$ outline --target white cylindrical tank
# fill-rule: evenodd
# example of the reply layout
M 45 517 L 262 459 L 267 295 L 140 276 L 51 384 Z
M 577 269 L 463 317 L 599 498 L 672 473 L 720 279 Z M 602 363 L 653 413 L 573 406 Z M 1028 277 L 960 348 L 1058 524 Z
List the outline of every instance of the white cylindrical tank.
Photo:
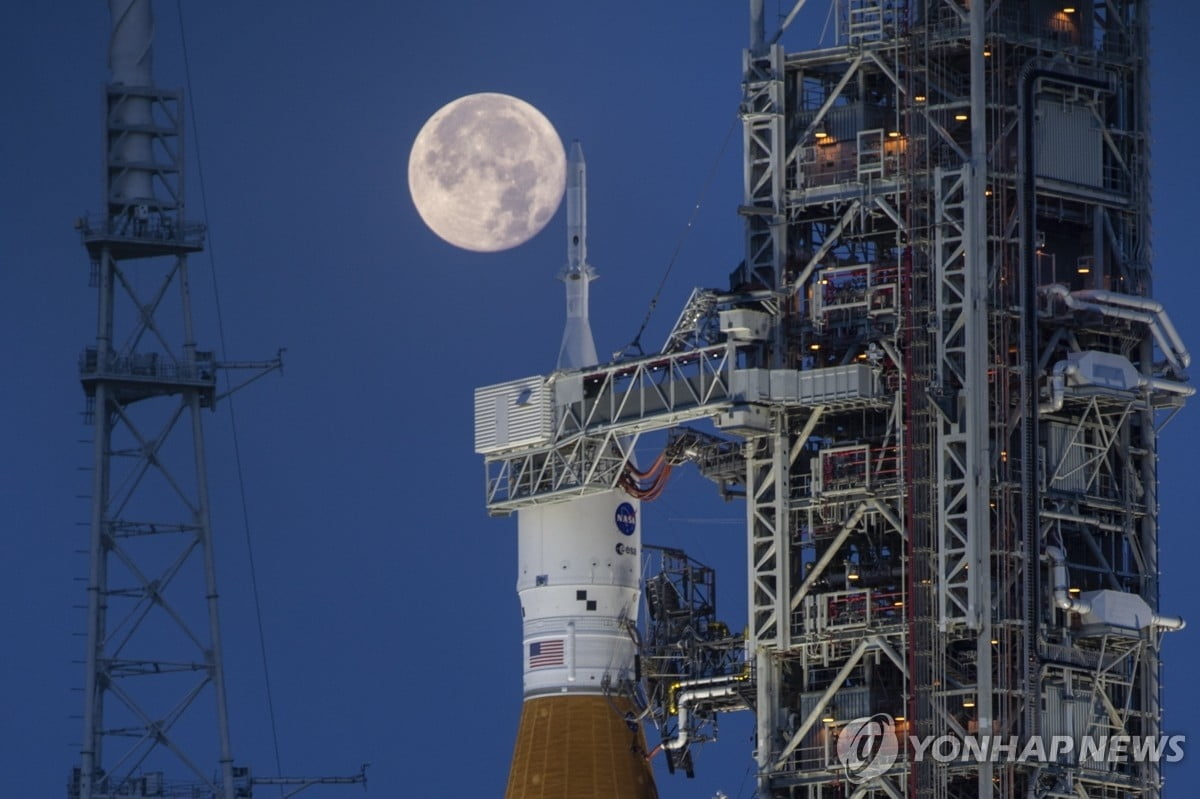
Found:
M 634 678 L 635 647 L 626 624 L 635 622 L 639 596 L 641 533 L 639 501 L 621 492 L 613 491 L 581 497 L 570 501 L 521 510 L 518 514 L 518 590 L 523 620 L 524 684 L 525 697 L 572 692 L 602 694 L 606 676 L 614 687 L 619 680 Z

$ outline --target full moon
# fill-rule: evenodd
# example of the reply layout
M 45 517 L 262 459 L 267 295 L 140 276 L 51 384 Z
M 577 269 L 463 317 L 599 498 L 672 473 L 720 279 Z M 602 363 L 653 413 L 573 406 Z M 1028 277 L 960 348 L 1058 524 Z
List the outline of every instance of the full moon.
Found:
M 554 127 L 535 107 L 517 98 L 497 93 L 480 93 L 459 98 L 441 108 L 428 120 L 417 135 L 410 154 L 408 169 L 409 190 L 421 218 L 434 233 L 454 246 L 478 252 L 495 252 L 518 246 L 539 233 L 558 209 L 564 190 L 566 169 L 564 148 Z

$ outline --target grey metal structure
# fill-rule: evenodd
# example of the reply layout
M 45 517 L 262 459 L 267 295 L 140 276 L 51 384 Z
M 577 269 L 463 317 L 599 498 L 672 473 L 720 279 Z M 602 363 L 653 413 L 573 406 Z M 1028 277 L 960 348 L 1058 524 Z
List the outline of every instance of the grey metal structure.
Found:
M 66 786 L 69 799 L 164 797 L 227 799 L 252 796 L 254 785 L 291 786 L 291 796 L 314 785 L 365 783 L 365 768 L 353 777 L 253 777 L 249 768 L 234 766 L 229 729 L 201 414 L 217 405 L 217 369 L 247 370 L 248 377 L 229 392 L 279 367 L 281 361 L 218 363 L 212 351 L 200 349 L 193 326 L 188 257 L 203 250 L 205 227 L 184 215 L 183 93 L 154 87 L 151 69 L 153 22 L 150 0 L 111 0 L 110 82 L 104 89 L 104 213 L 76 222 L 91 263 L 91 283 L 99 290 L 96 341 L 84 350 L 79 363 L 93 448 L 83 727 L 79 763 Z
M 746 500 L 749 616 L 745 645 L 750 671 L 710 668 L 720 636 L 703 637 L 690 664 L 670 659 L 676 683 L 646 693 L 672 762 L 692 768 L 691 748 L 714 713 L 748 706 L 756 715 L 758 797 L 1157 797 L 1162 786 L 1158 762 L 1117 762 L 1070 753 L 1043 760 L 917 758 L 908 746 L 885 773 L 852 783 L 835 749 L 839 733 L 851 719 L 888 713 L 899 735 L 1014 738 L 1160 734 L 1159 650 L 1162 634 L 1182 628 L 1182 620 L 1158 613 L 1156 450 L 1157 433 L 1195 390 L 1186 383 L 1189 355 L 1152 292 L 1149 252 L 1147 1 L 1099 0 L 1078 6 L 1046 0 L 836 0 L 837 45 L 790 53 L 779 42 L 804 2 L 796 2 L 777 33 L 765 30 L 762 0 L 750 0 L 751 40 L 743 61 L 746 255 L 726 290 L 694 291 L 660 355 L 480 389 L 476 405 L 477 449 L 487 457 L 487 507 L 496 514 L 618 485 L 639 435 L 705 419 L 735 438 L 689 446 L 689 457 L 728 494 L 742 492 Z M 664 617 L 652 617 L 642 649 L 656 663 L 673 649 Z
M 149 0 L 113 0 L 110 54 L 111 81 L 105 89 L 105 185 L 103 215 L 78 223 L 99 294 L 96 342 L 84 351 L 79 369 L 87 400 L 87 420 L 93 425 L 92 502 L 84 719 L 80 762 L 68 788 L 68 796 L 86 799 L 115 796 L 206 795 L 230 799 L 249 790 L 244 771 L 235 773 L 229 735 L 201 413 L 217 401 L 216 366 L 212 352 L 199 349 L 193 329 L 187 258 L 203 248 L 204 227 L 184 217 L 183 106 L 180 93 L 154 87 L 151 72 L 152 15 Z M 167 752 L 189 772 L 185 785 L 165 780 L 160 757 Z M 208 741 L 216 741 L 215 759 L 193 736 L 193 717 L 210 716 Z M 202 714 L 198 700 L 205 695 L 211 711 Z M 172 290 L 178 292 L 178 305 L 168 312 Z

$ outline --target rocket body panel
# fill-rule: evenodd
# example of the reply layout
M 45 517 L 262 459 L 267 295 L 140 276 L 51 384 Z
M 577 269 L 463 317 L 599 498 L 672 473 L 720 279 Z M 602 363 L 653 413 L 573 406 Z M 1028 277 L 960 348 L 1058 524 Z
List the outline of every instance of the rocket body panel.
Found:
M 588 306 L 589 284 L 592 278 L 588 271 L 564 273 L 563 278 L 566 288 L 567 317 L 557 362 L 558 368 L 574 368 L 596 365 L 599 361 L 593 338 L 588 315 Z
M 632 710 L 627 701 L 618 697 L 569 695 L 528 700 L 523 705 L 505 799 L 656 799 L 657 793 L 650 764 L 646 758 L 646 743 L 638 725 L 630 726 L 624 715 Z
M 639 555 L 641 541 L 640 502 L 622 492 L 612 491 L 577 498 L 569 501 L 519 510 L 518 515 L 519 578 L 517 586 L 519 591 L 535 587 L 539 577 L 546 576 L 550 585 L 577 583 L 622 585 L 636 590 L 640 576 Z
M 640 509 L 637 501 L 619 492 L 606 492 L 566 502 L 522 510 L 518 514 L 518 589 L 523 615 L 523 655 L 525 698 L 565 692 L 601 693 L 605 684 L 633 677 L 635 648 L 625 623 L 635 621 L 639 597 L 640 559 Z

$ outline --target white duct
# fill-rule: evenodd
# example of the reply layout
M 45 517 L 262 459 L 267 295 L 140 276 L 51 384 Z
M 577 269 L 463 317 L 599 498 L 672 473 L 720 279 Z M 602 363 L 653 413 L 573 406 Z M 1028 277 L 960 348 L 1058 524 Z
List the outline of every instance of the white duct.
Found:
M 1196 392 L 1196 387 L 1174 381 L 1170 381 L 1156 378 L 1143 378 L 1139 385 L 1143 387 L 1147 387 L 1153 391 L 1161 391 L 1178 394 L 1187 397 L 1193 396 Z
M 1194 396 L 1197 388 L 1183 383 L 1157 378 L 1150 378 L 1137 372 L 1132 365 L 1124 358 L 1111 353 L 1097 353 L 1087 352 L 1078 354 L 1056 363 L 1052 371 L 1050 383 L 1050 398 L 1039 405 L 1039 413 L 1050 413 L 1059 411 L 1063 406 L 1068 384 L 1081 385 L 1096 385 L 1095 379 L 1088 369 L 1081 367 L 1081 363 L 1085 363 L 1090 359 L 1102 358 L 1121 364 L 1121 371 L 1126 374 L 1127 390 L 1135 387 L 1153 392 L 1165 392 L 1187 397 Z M 1108 388 L 1115 387 L 1109 382 Z
M 1038 410 L 1042 413 L 1049 413 L 1061 410 L 1065 396 L 1066 381 L 1068 377 L 1077 375 L 1080 367 L 1069 361 L 1064 360 L 1058 362 L 1052 371 L 1050 391 L 1051 396 L 1048 401 L 1040 404 Z
M 1054 603 L 1058 608 L 1082 614 L 1091 611 L 1090 604 L 1080 599 L 1072 599 L 1069 594 L 1069 589 L 1065 555 L 1059 547 L 1049 546 L 1045 550 L 1046 555 L 1052 563 L 1052 574 Z
M 1160 630 L 1175 631 L 1184 629 L 1186 622 L 1181 617 L 1162 615 L 1153 612 L 1143 598 L 1135 594 L 1106 590 L 1092 592 L 1077 599 L 1070 596 L 1065 555 L 1060 547 L 1048 545 L 1045 549 L 1045 555 L 1052 563 L 1053 601 L 1056 607 L 1083 615 L 1093 614 L 1100 618 L 1092 620 L 1122 626 L 1139 626 L 1129 623 L 1129 619 L 1138 619 L 1141 627 L 1150 626 Z
M 1165 335 L 1177 352 L 1184 368 L 1190 367 L 1190 355 L 1177 331 L 1161 303 L 1153 299 L 1122 294 L 1104 290 L 1082 290 L 1073 294 L 1084 299 L 1139 309 L 1155 315 Z
M 1058 298 L 1071 309 L 1096 312 L 1106 316 L 1146 324 L 1159 347 L 1177 374 L 1181 374 L 1190 363 L 1190 355 L 1160 303 L 1150 299 L 1097 290 L 1072 292 L 1063 284 L 1053 284 L 1039 289 L 1045 295 Z

